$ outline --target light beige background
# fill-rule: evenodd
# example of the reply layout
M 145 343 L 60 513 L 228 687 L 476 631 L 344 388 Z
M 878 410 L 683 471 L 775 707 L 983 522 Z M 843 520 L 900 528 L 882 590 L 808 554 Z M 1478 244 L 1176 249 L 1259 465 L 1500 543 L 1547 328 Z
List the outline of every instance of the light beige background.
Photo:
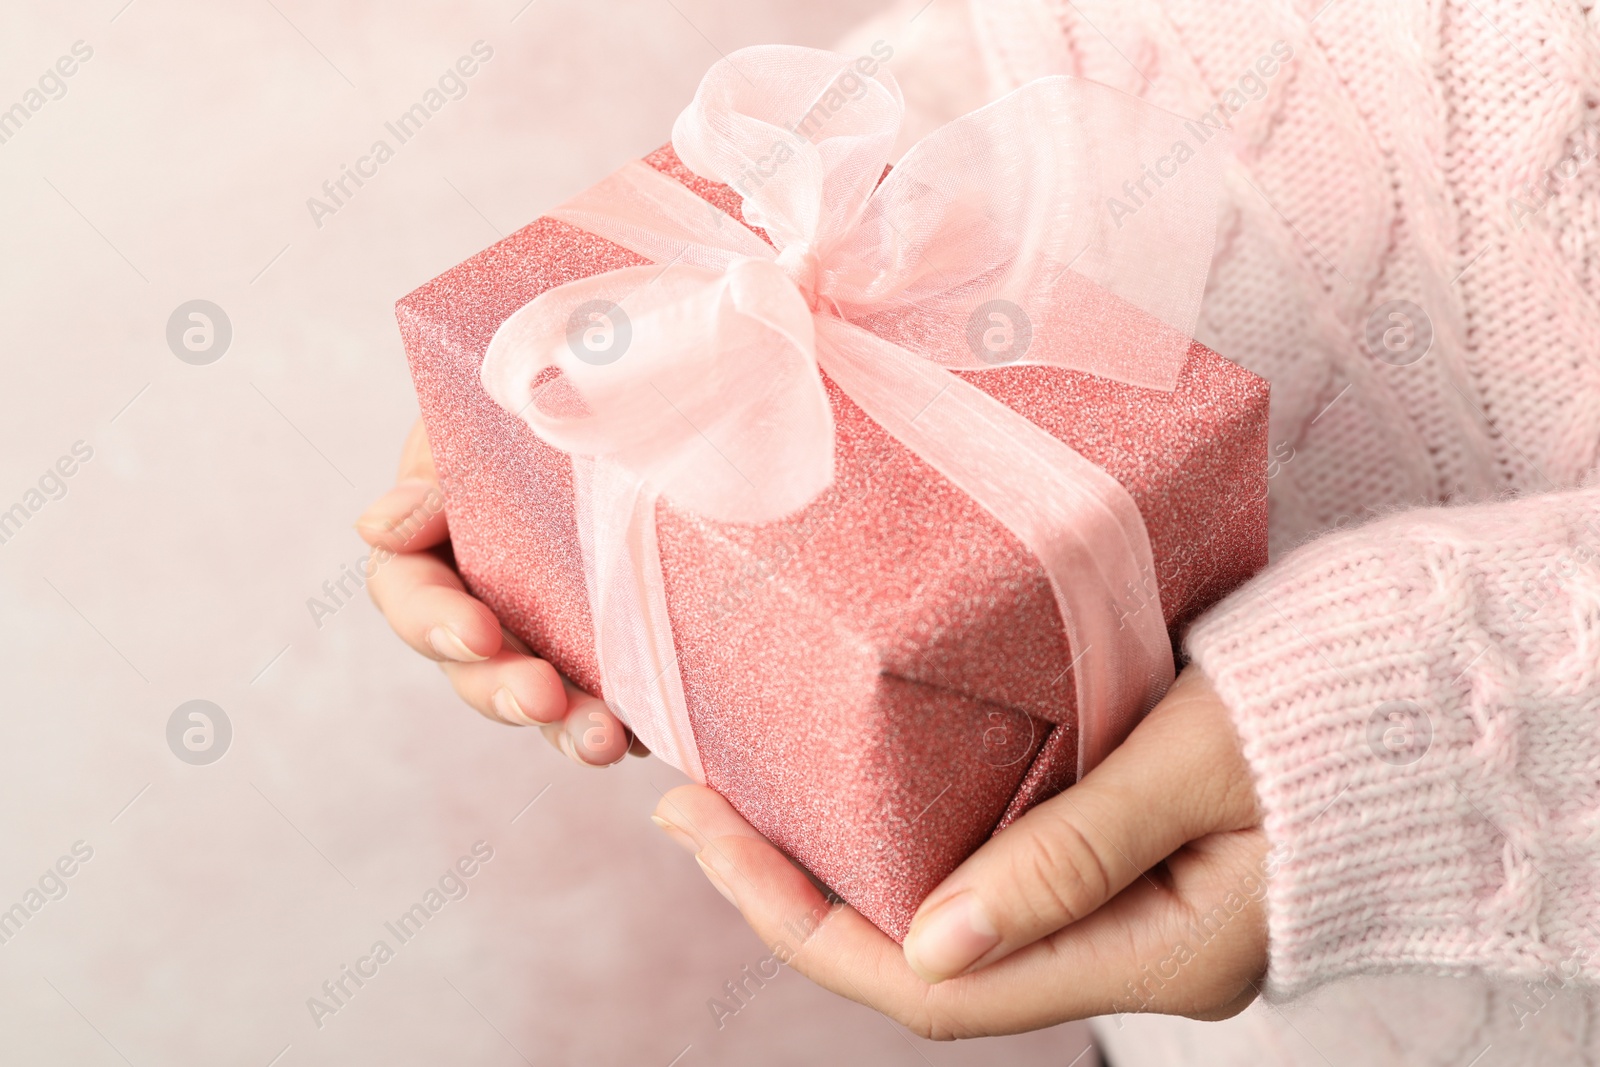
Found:
M 718 1031 L 706 1002 L 766 951 L 646 815 L 675 775 L 653 760 L 586 774 L 530 733 L 491 726 L 457 704 L 439 672 L 396 641 L 363 596 L 315 626 L 306 601 L 364 553 L 350 520 L 391 481 L 398 443 L 417 411 L 391 313 L 394 299 L 658 142 L 717 52 L 768 40 L 827 45 L 872 6 L 699 0 L 492 0 L 396 4 L 302 0 L 77 0 L 0 7 L 0 108 L 9 107 L 79 39 L 95 54 L 0 152 L 0 509 L 11 506 L 79 439 L 94 457 L 0 552 L 0 910 L 18 901 L 51 863 L 81 839 L 95 854 L 0 952 L 0 1063 L 95 1065 L 509 1064 L 1071 1064 L 1085 1046 L 1081 1027 L 992 1042 L 936 1046 L 784 972 Z M 463 901 L 450 903 L 319 1031 L 305 1003 L 479 839 L 495 850 Z M 480 38 L 495 52 L 471 86 L 319 229 L 305 203 Z M 164 739 L 172 710 L 193 697 L 216 701 L 234 725 L 231 749 L 210 767 L 180 763 Z M 232 347 L 209 367 L 180 363 L 163 336 L 173 308 L 196 297 L 217 302 L 232 320 Z

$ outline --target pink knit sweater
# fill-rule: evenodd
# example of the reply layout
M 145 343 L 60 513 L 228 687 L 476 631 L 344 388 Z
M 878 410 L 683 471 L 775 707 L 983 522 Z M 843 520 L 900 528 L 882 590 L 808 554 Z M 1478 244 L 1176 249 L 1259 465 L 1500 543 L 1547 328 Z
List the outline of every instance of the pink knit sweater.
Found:
M 1265 810 L 1267 834 L 1287 858 L 1269 885 L 1269 998 L 1280 1001 L 1346 975 L 1411 971 L 1588 987 L 1600 980 L 1600 331 L 1600 58 L 1592 0 L 1164 0 L 941 0 L 908 27 L 901 12 L 865 32 L 905 43 L 895 68 L 926 127 L 1044 72 L 1093 77 L 1192 117 L 1222 105 L 1238 145 L 1200 339 L 1273 382 L 1272 566 L 1191 629 L 1186 647 L 1232 709 Z

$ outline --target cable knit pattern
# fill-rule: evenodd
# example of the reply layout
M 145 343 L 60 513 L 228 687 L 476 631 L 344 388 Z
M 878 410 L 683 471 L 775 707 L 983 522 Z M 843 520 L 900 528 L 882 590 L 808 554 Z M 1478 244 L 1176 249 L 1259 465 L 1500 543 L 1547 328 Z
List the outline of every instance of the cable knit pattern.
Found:
M 897 62 L 922 129 L 984 101 L 968 74 L 951 72 L 983 71 L 985 99 L 1047 72 L 1088 76 L 1192 116 L 1223 102 L 1278 40 L 1295 58 L 1229 106 L 1237 147 L 1200 339 L 1273 381 L 1272 566 L 1192 628 L 1186 647 L 1232 708 L 1263 801 L 1269 837 L 1289 856 L 1270 883 L 1269 999 L 1278 1002 L 1345 975 L 1407 971 L 1589 986 L 1600 980 L 1600 304 L 1600 19 L 1591 0 L 972 0 L 929 8 Z M 1423 307 L 1434 337 L 1424 358 L 1394 366 L 1367 343 L 1368 319 L 1392 299 Z M 1484 1013 L 1472 1039 L 1511 1048 L 1536 997 L 1524 992 L 1473 994 L 1461 1018 Z M 1354 1028 L 1372 1063 L 1403 1057 L 1396 1031 Z M 1600 1024 L 1562 1027 L 1562 1047 L 1600 1063 Z M 1356 1019 L 1364 985 L 1331 999 Z M 1451 1062 L 1437 1049 L 1403 1048 L 1411 1062 Z M 1253 1032 L 1258 1045 L 1279 1032 L 1263 1022 Z M 1394 989 L 1365 1003 L 1376 1017 Z M 936 98 L 919 87 L 923 80 L 947 84 Z M 878 27 L 892 40 L 905 15 Z
M 1343 974 L 1414 969 L 1532 979 L 1577 961 L 1589 983 L 1600 973 L 1600 938 L 1590 920 L 1600 902 L 1600 493 L 1589 489 L 1500 504 L 1409 513 L 1314 541 L 1280 562 L 1193 628 L 1188 647 L 1231 707 L 1258 784 L 1270 839 L 1289 853 L 1270 886 L 1272 992 L 1284 997 Z

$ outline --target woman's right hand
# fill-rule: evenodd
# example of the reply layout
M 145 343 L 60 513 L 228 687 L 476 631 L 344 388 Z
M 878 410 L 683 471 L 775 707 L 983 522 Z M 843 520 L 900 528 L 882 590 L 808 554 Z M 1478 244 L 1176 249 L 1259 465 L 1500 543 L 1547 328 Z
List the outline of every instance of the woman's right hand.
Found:
M 418 652 L 439 663 L 461 698 L 478 712 L 495 721 L 520 726 L 538 726 L 549 741 L 577 762 L 591 766 L 608 766 L 630 752 L 646 752 L 601 701 L 566 682 L 550 664 L 531 655 L 522 643 L 503 629 L 490 608 L 469 594 L 452 564 L 443 498 L 423 422 L 417 421 L 404 444 L 396 486 L 372 504 L 355 524 L 359 535 L 375 549 L 368 589 L 374 602 L 400 637 Z

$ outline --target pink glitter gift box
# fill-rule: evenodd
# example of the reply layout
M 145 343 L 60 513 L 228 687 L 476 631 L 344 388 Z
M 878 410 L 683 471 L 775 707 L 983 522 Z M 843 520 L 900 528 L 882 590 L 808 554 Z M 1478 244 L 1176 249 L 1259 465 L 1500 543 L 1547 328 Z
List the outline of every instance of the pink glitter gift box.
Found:
M 993 517 L 892 439 L 827 380 L 837 431 L 836 480 L 818 499 L 786 521 L 756 527 L 715 524 L 662 501 L 656 514 L 667 602 L 692 728 L 707 780 L 758 829 L 891 936 L 901 939 L 920 900 L 991 834 L 1074 780 L 1076 753 L 1072 652 L 1040 562 Z M 554 219 L 541 218 L 400 300 L 398 318 L 445 495 L 456 561 L 468 585 L 509 628 L 576 683 L 603 697 L 575 516 L 572 462 L 485 394 L 479 367 L 500 323 L 541 293 L 569 281 L 647 262 L 632 252 Z M 1159 392 L 1055 367 L 1017 366 L 962 376 L 1102 467 L 1129 491 L 1144 516 L 1157 568 L 1160 606 L 1171 634 L 1266 563 L 1267 383 L 1195 342 L 1175 391 Z M 690 173 L 667 146 L 644 161 L 737 218 L 739 196 Z

